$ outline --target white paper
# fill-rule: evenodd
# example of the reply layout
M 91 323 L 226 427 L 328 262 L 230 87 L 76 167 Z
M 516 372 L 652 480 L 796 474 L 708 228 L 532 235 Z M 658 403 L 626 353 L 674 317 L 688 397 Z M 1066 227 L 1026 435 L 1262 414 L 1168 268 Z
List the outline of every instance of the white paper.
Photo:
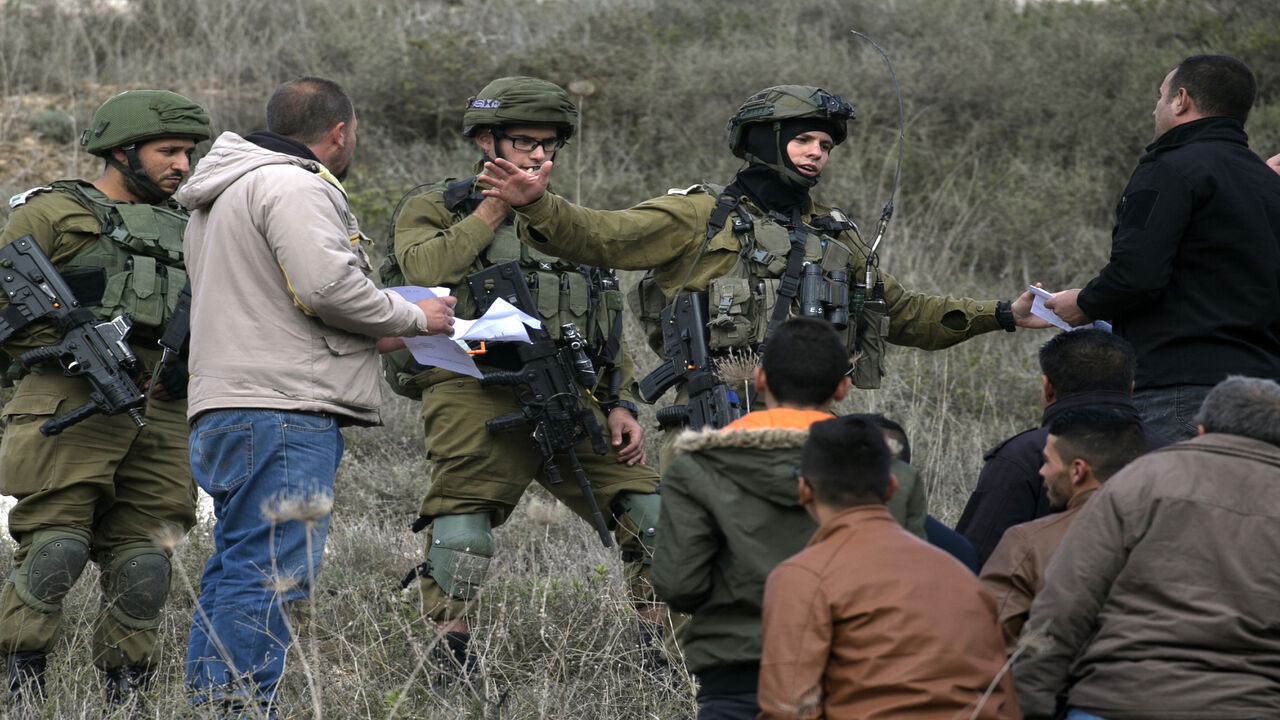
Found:
M 1108 332 L 1112 332 L 1112 326 L 1105 321 L 1098 320 L 1075 327 L 1071 326 L 1051 310 L 1044 306 L 1044 301 L 1055 294 L 1035 286 L 1029 286 L 1029 290 L 1035 295 L 1031 313 L 1064 330 L 1070 331 L 1088 328 L 1095 328 Z
M 453 336 L 438 335 L 407 337 L 403 340 L 417 362 L 478 378 L 482 375 L 469 351 L 468 341 L 503 342 L 531 342 L 524 327 L 541 328 L 540 321 L 524 313 L 501 298 L 496 298 L 487 312 L 480 318 L 473 320 L 455 318 Z M 449 296 L 448 288 L 427 288 L 412 286 L 390 288 L 412 303 L 426 298 Z

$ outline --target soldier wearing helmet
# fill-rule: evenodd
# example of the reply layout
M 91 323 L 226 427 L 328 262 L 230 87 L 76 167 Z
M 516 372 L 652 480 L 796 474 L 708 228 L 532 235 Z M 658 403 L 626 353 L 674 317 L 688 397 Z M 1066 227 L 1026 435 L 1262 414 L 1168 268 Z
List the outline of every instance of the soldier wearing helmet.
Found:
M 686 337 L 696 332 L 714 358 L 749 353 L 791 342 L 787 330 L 772 334 L 790 316 L 818 317 L 830 322 L 851 361 L 851 382 L 866 389 L 880 386 L 885 342 L 936 350 L 981 333 L 1025 323 L 1031 297 L 1020 298 L 1017 309 L 1005 303 L 911 293 L 876 265 L 873 250 L 841 211 L 818 204 L 810 195 L 827 168 L 830 153 L 847 139 L 847 123 L 855 117 L 853 107 L 839 96 L 812 86 L 780 85 L 752 94 L 733 114 L 726 128 L 729 148 L 745 164 L 726 186 L 694 185 L 617 212 L 576 207 L 547 190 L 549 167 L 532 176 L 498 159 L 488 164 L 479 180 L 493 187 L 484 193 L 516 207 L 520 238 L 535 250 L 578 261 L 648 271 L 632 298 L 653 341 L 656 330 L 668 360 L 656 373 L 675 371 Z M 750 398 L 749 388 L 739 388 L 737 409 L 727 402 L 716 404 L 715 413 L 683 411 L 693 393 L 704 394 L 715 384 L 704 373 L 679 386 L 677 405 L 657 413 L 668 432 L 662 455 L 663 483 L 672 491 L 664 496 L 662 539 L 651 575 L 658 599 L 692 618 L 682 634 L 689 670 L 699 677 L 699 718 L 755 718 L 758 651 L 749 640 L 753 628 L 758 643 L 759 622 L 750 620 L 762 601 L 763 585 L 738 584 L 719 595 L 709 589 L 706 571 L 729 551 L 717 545 L 721 536 L 686 521 L 708 515 L 699 498 L 729 498 L 746 494 L 783 509 L 796 498 L 768 493 L 766 488 L 795 481 L 765 467 L 747 479 L 739 472 L 689 473 L 689 454 L 714 435 L 688 433 L 673 442 L 681 420 L 712 419 L 708 424 L 740 435 L 743 421 L 733 417 Z M 726 642 L 731 631 L 744 633 L 744 642 Z M 803 430 L 811 420 L 800 418 L 795 424 Z M 720 398 L 731 400 L 727 387 Z
M 10 698 L 33 704 L 43 700 L 46 654 L 52 649 L 61 620 L 63 599 L 90 559 L 100 565 L 104 610 L 94 623 L 92 661 L 105 675 L 110 704 L 131 703 L 151 677 L 161 610 L 170 592 L 170 546 L 158 545 L 157 538 L 179 539 L 195 522 L 196 493 L 187 458 L 186 365 L 180 358 L 163 363 L 157 341 L 171 322 L 186 280 L 181 246 L 188 213 L 170 197 L 188 173 L 195 145 L 211 136 L 208 116 L 200 106 L 175 92 L 136 89 L 112 97 L 97 110 L 80 143 L 105 163 L 97 180 L 61 180 L 11 198 L 12 213 L 0 236 L 0 244 L 30 235 L 60 271 L 79 301 L 104 320 L 127 313 L 134 322 L 129 344 L 146 369 L 135 379 L 148 395 L 144 428 L 139 429 L 125 416 L 95 415 L 51 439 L 37 430 L 49 418 L 88 402 L 90 387 L 83 379 L 65 376 L 56 361 L 31 366 L 4 411 L 6 430 L 0 446 L 0 490 L 18 499 L 9 514 L 9 531 L 17 542 L 15 569 L 0 593 L 0 648 L 7 657 Z M 4 348 L 11 356 L 58 341 L 58 329 L 38 324 L 11 338 Z
M 726 128 L 730 150 L 746 164 L 726 186 L 694 185 L 619 211 L 598 211 L 570 204 L 547 189 L 550 173 L 527 174 L 499 159 L 487 165 L 480 180 L 493 186 L 484 193 L 516 207 L 521 240 L 537 250 L 581 262 L 607 264 L 620 269 L 649 270 L 630 298 L 656 349 L 661 348 L 660 313 L 687 292 L 706 310 L 708 348 L 716 356 L 759 349 L 775 327 L 790 314 L 823 317 L 835 324 L 851 352 L 853 384 L 863 389 L 880 387 L 886 343 L 940 350 L 990 330 L 1045 326 L 1030 314 L 1031 295 L 1023 292 L 1014 303 L 927 295 L 910 291 L 879 269 L 875 253 L 842 211 L 816 203 L 810 192 L 820 181 L 832 150 L 847 139 L 847 123 L 855 117 L 853 107 L 839 96 L 812 86 L 780 85 L 752 94 L 731 117 Z M 670 427 L 663 451 L 670 446 L 676 427 Z M 684 405 L 687 392 L 682 386 L 677 404 Z M 678 414 L 660 413 L 660 419 L 680 418 Z
M 457 299 L 458 317 L 475 317 L 477 308 L 465 281 L 467 274 L 508 260 L 520 264 L 547 328 L 555 335 L 563 323 L 574 323 L 586 340 L 601 383 L 585 401 L 594 409 L 611 445 L 608 455 L 594 455 L 586 441 L 576 450 L 595 497 L 618 541 L 634 599 L 649 619 L 661 618 L 660 606 L 653 605 L 647 579 L 657 517 L 657 474 L 644 464 L 643 432 L 635 418 L 630 359 L 620 339 L 622 298 L 613 272 L 568 262 L 518 242 L 510 206 L 498 198 L 485 198 L 474 174 L 411 190 L 393 219 L 394 235 L 382 273 L 384 283 L 449 287 Z M 467 617 L 495 549 L 489 530 L 507 519 L 532 479 L 540 483 L 589 523 L 591 516 L 575 482 L 551 484 L 542 467 L 542 457 L 529 441 L 527 426 L 497 433 L 487 432 L 485 420 L 521 410 L 509 386 L 481 387 L 476 379 L 440 368 L 417 366 L 407 357 L 387 358 L 388 379 L 397 391 L 421 399 L 426 448 L 433 465 L 433 484 L 421 504 L 418 529 L 426 528 L 426 562 L 419 566 L 423 611 L 446 632 L 448 673 L 470 670 Z M 483 155 L 473 170 L 478 173 L 483 161 L 500 158 L 523 172 L 538 172 L 574 134 L 579 111 L 564 90 L 552 83 L 531 77 L 506 77 L 492 81 L 468 101 L 463 117 L 463 134 L 472 138 Z M 475 359 L 483 371 L 519 369 L 513 344 L 491 344 Z

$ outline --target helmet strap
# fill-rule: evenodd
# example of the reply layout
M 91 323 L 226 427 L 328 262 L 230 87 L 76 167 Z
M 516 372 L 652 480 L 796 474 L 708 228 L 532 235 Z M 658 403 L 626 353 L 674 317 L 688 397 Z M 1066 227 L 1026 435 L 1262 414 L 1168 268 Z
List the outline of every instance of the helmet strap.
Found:
M 119 171 L 124 177 L 126 186 L 132 194 L 145 203 L 154 204 L 167 199 L 171 196 L 161 188 L 148 177 L 138 158 L 136 143 L 120 148 L 125 154 L 128 163 L 127 167 L 119 162 L 109 152 L 105 157 L 107 164 Z

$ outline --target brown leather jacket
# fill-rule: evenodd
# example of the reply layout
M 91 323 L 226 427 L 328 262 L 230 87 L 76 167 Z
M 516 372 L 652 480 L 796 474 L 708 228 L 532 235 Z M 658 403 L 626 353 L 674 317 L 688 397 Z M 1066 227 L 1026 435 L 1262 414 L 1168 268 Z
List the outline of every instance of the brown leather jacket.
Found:
M 1043 590 L 1034 601 L 1024 633 L 1043 633 L 1043 642 L 1032 643 L 1015 661 L 1014 672 L 1019 700 L 1028 717 L 1053 717 L 1057 696 L 1066 691 L 1068 705 L 1102 717 L 1136 720 L 1193 720 L 1201 718 L 1280 718 L 1280 623 L 1276 623 L 1280 581 L 1276 560 L 1280 537 L 1280 447 L 1244 437 L 1210 433 L 1146 454 L 1111 477 L 1080 511 L 1051 563 Z
M 968 569 L 948 555 L 904 531 L 881 504 L 850 508 L 821 525 L 805 550 L 775 568 L 767 581 L 764 600 L 763 649 L 759 687 L 760 720 L 874 720 L 881 717 L 944 720 L 969 716 L 1007 659 L 996 627 L 994 601 Z M 1021 719 L 1009 674 L 1004 674 L 975 717 L 990 720 Z
M 1080 509 L 1097 488 L 1093 488 L 1079 493 L 1072 497 L 1066 510 L 1011 527 L 1006 531 L 981 571 L 980 581 L 996 600 L 998 621 L 1008 654 L 1012 655 L 1017 645 L 1022 628 L 1028 617 L 1032 601 L 1044 586 L 1045 569 Z

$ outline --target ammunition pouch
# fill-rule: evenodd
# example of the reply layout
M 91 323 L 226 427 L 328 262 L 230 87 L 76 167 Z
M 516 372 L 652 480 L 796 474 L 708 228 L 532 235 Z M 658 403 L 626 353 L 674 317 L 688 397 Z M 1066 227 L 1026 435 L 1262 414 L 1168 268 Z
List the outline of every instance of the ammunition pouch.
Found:
M 883 300 L 869 300 L 864 305 L 857 326 L 853 364 L 852 381 L 855 386 L 862 389 L 879 389 L 884 372 L 884 364 L 890 327 L 890 320 Z
M 763 341 L 769 316 L 759 311 L 763 300 L 753 291 L 750 278 L 729 276 L 723 276 L 711 280 L 707 289 L 708 347 L 713 353 L 734 349 L 749 349 Z
M 627 299 L 631 310 L 638 319 L 645 334 L 647 343 L 654 352 L 661 356 L 663 352 L 663 345 L 661 323 L 661 313 L 667 302 L 651 271 L 647 271 L 629 292 Z

